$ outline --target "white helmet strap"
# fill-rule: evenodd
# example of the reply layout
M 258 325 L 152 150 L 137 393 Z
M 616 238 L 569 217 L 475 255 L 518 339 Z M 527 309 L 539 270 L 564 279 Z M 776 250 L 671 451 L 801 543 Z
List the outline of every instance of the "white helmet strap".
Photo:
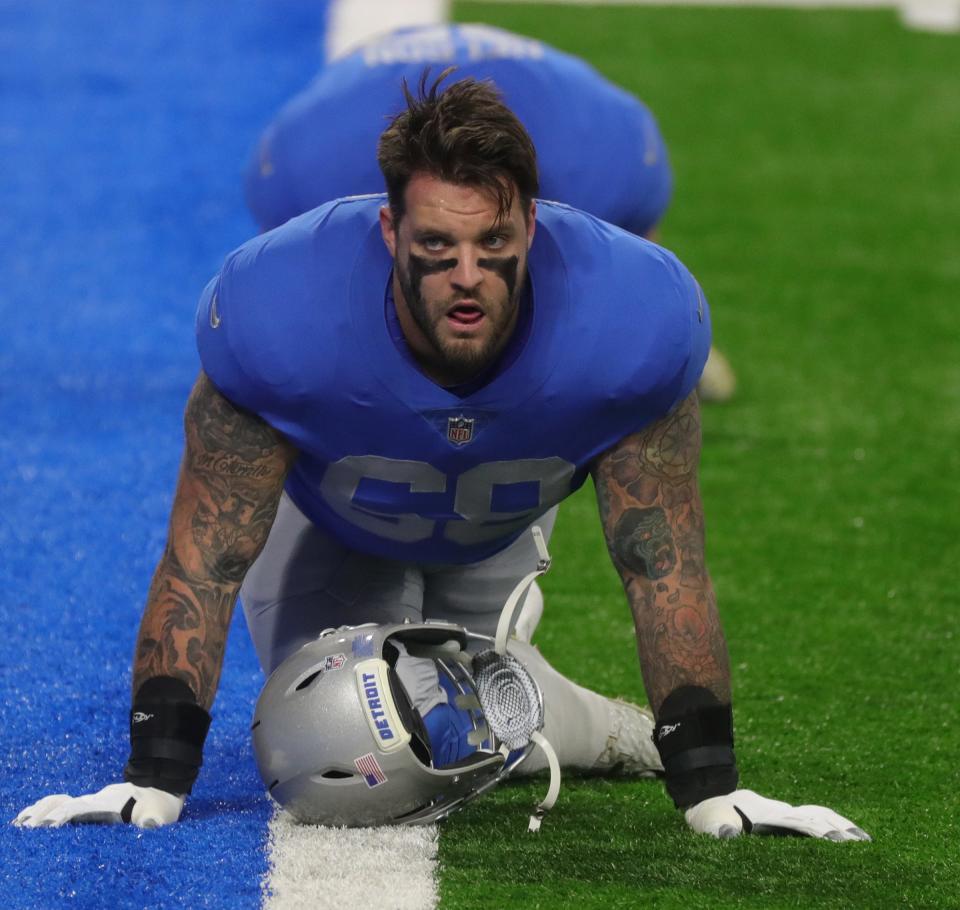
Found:
M 529 817 L 528 832 L 538 832 L 541 822 L 547 811 L 551 809 L 558 798 L 561 781 L 561 773 L 558 758 L 556 752 L 550 743 L 539 731 L 535 731 L 532 735 L 531 739 L 544 753 L 549 765 L 550 779 L 548 791 L 545 797 L 538 805 L 536 811 Z
M 536 579 L 546 573 L 550 568 L 551 560 L 542 531 L 538 525 L 534 525 L 531 530 L 538 553 L 537 569 L 523 577 L 510 594 L 502 610 L 498 623 L 495 641 L 495 651 L 502 655 L 507 654 L 508 639 L 527 592 Z M 533 731 L 529 739 L 543 751 L 547 760 L 550 773 L 550 780 L 547 794 L 530 817 L 528 831 L 537 832 L 545 815 L 553 806 L 558 798 L 561 780 L 561 772 L 556 752 L 548 740 L 538 731 Z M 506 750 L 505 754 L 510 751 L 503 745 L 501 750 Z
M 531 530 L 539 557 L 536 570 L 523 577 L 510 594 L 502 610 L 499 618 L 495 640 L 495 650 L 500 654 L 506 653 L 507 640 L 514 625 L 519 610 L 530 587 L 536 579 L 548 571 L 551 564 L 551 560 L 542 531 L 538 525 L 534 525 Z

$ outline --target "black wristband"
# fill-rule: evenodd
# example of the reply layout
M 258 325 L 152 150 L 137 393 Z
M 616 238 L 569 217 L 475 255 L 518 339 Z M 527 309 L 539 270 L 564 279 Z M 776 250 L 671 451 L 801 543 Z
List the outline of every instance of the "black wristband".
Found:
M 737 788 L 738 778 L 734 749 L 732 710 L 730 704 L 724 705 L 708 690 L 702 687 L 684 686 L 674 691 L 663 701 L 654 733 L 654 739 L 664 766 L 666 787 L 677 808 L 684 809 L 708 798 L 729 793 Z
M 211 719 L 207 711 L 198 705 L 191 689 L 182 681 L 166 675 L 149 679 L 141 685 L 134 699 L 130 714 L 131 753 L 124 771 L 125 780 L 138 786 L 158 788 L 177 795 L 190 794 L 202 763 L 202 750 Z

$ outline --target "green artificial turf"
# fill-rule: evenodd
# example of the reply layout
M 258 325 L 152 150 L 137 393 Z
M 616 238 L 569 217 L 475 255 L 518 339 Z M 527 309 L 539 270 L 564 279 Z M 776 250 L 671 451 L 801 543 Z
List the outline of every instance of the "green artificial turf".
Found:
M 960 907 L 958 575 L 960 552 L 960 38 L 904 31 L 893 12 L 456 4 L 456 18 L 502 25 L 579 54 L 645 100 L 658 115 L 675 167 L 676 193 L 662 236 L 697 275 L 712 304 L 715 338 L 737 368 L 741 388 L 733 403 L 705 408 L 702 489 L 708 517 L 708 554 L 734 667 L 735 711 L 742 784 L 774 798 L 831 805 L 873 834 L 872 845 L 752 837 L 720 843 L 690 833 L 656 782 L 571 781 L 537 837 L 526 833 L 526 816 L 545 784 L 510 784 L 446 822 L 440 844 L 442 908 L 540 907 L 801 908 Z M 576 680 L 608 694 L 643 699 L 628 610 L 603 547 L 591 489 L 564 505 L 553 541 L 554 568 L 545 581 L 547 610 L 536 640 L 554 664 Z

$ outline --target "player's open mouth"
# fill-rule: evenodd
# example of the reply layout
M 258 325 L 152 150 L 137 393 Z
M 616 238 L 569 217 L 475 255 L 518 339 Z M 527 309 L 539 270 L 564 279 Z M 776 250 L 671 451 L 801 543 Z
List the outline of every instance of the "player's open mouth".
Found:
M 483 319 L 485 314 L 479 306 L 471 303 L 462 303 L 456 305 L 448 310 L 446 315 L 449 321 L 459 328 L 474 326 L 479 324 Z

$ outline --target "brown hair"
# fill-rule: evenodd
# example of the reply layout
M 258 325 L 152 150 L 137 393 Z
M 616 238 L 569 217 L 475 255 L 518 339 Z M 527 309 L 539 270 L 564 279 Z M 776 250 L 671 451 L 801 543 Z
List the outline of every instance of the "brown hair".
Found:
M 399 220 L 405 212 L 404 193 L 413 173 L 424 172 L 448 182 L 475 187 L 489 192 L 498 202 L 498 219 L 505 218 L 511 208 L 515 186 L 526 211 L 530 200 L 537 195 L 539 185 L 535 148 L 523 124 L 507 106 L 491 82 L 467 78 L 454 82 L 441 92 L 439 85 L 455 68 L 449 67 L 428 87 L 429 67 L 422 72 L 417 97 L 412 94 L 405 79 L 402 84 L 408 108 L 395 116 L 378 141 L 378 162 L 385 179 L 391 210 L 395 220 Z

